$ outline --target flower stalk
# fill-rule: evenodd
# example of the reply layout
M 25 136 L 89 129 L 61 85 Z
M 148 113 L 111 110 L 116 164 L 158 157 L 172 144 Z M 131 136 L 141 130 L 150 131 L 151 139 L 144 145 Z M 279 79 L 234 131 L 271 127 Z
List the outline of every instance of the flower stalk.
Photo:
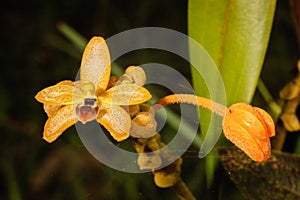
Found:
M 170 104 L 186 103 L 189 104 L 196 105 L 209 110 L 222 117 L 224 117 L 225 113 L 226 113 L 227 107 L 221 104 L 215 102 L 209 99 L 202 97 L 190 94 L 172 94 L 174 95 L 169 95 L 164 97 L 157 102 L 156 104 L 158 104 L 162 106 L 166 106 Z

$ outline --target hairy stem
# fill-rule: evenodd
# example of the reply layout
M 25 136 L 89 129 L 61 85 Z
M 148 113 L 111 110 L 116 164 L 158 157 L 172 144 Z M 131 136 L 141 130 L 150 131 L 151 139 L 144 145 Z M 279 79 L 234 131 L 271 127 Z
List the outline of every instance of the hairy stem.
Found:
M 165 106 L 170 104 L 181 103 L 185 103 L 199 106 L 206 109 L 210 110 L 218 115 L 223 117 L 224 116 L 227 109 L 227 107 L 211 100 L 203 97 L 197 96 L 190 94 L 173 94 L 162 98 L 155 104 L 158 104 L 162 106 Z

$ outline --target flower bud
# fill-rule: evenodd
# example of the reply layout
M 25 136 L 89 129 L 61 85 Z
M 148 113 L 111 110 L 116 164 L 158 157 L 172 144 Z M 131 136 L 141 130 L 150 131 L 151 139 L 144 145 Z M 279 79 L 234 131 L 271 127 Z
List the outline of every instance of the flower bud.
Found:
M 130 132 L 130 135 L 137 138 L 147 138 L 151 137 L 156 134 L 156 131 L 157 123 L 153 116 L 148 112 L 139 112 L 132 121 Z
M 157 171 L 153 172 L 154 176 L 154 179 L 155 183 L 158 187 L 165 188 L 174 186 L 178 181 L 180 177 L 181 167 L 182 162 L 182 158 L 180 158 L 178 159 L 168 166 L 164 168 Z
M 253 160 L 259 162 L 264 162 L 269 158 L 271 151 L 270 141 L 270 137 L 275 135 L 275 126 L 273 121 L 271 117 L 268 113 L 261 109 L 244 103 L 237 103 L 230 106 L 227 110 L 223 119 L 223 130 L 226 138 L 229 140 L 242 150 Z
M 132 82 L 138 85 L 143 86 L 146 82 L 146 75 L 144 71 L 141 67 L 137 66 L 130 66 L 125 70 L 125 74 L 129 76 L 131 78 Z

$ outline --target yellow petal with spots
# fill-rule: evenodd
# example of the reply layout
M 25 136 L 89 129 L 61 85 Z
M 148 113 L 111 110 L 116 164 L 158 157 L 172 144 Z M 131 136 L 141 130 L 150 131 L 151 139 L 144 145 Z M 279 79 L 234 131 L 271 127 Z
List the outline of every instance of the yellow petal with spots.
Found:
M 80 77 L 81 81 L 89 81 L 93 83 L 95 85 L 96 89 L 96 93 L 98 94 L 105 90 L 107 87 L 109 81 L 111 69 L 110 63 L 110 56 L 108 47 L 105 41 L 102 37 L 93 37 L 89 42 L 86 47 L 83 54 L 82 59 L 80 71 Z
M 77 122 L 75 121 L 77 121 L 75 117 L 74 109 L 73 105 L 67 105 L 58 110 L 56 113 L 49 117 L 49 118 L 46 122 L 45 127 L 44 125 L 43 139 L 50 143 L 56 140 L 65 130 Z
M 55 105 L 43 104 L 43 107 L 48 117 L 52 115 L 57 112 L 60 108 L 64 106 L 65 105 Z M 59 85 L 66 85 L 75 86 L 75 82 L 68 80 L 64 80 L 57 83 Z
M 97 119 L 97 121 L 107 129 L 115 140 L 119 142 L 124 140 L 128 138 L 131 124 L 131 120 L 129 115 L 124 109 L 119 106 L 116 105 L 102 104 L 100 108 L 99 109 L 99 113 Z
M 73 99 L 80 100 L 84 97 L 81 91 L 75 87 L 70 85 L 56 84 L 58 85 L 51 86 L 44 89 L 37 93 L 35 97 L 38 101 L 45 104 L 54 105 L 66 105 L 75 103 L 77 102 L 73 102 Z
M 109 104 L 122 105 L 131 105 L 143 103 L 151 98 L 151 95 L 147 89 L 143 87 L 139 86 L 135 84 L 121 84 L 116 86 L 109 89 L 101 94 L 98 98 L 99 101 L 105 103 Z

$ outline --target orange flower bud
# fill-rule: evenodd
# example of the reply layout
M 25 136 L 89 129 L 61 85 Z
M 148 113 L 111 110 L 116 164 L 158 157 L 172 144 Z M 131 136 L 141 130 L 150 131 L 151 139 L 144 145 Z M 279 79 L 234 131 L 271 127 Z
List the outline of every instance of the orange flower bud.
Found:
M 156 132 L 157 123 L 153 116 L 148 112 L 140 112 L 133 118 L 130 131 L 130 135 L 134 137 L 141 138 L 147 138 L 151 137 L 156 134 L 155 130 Z
M 261 109 L 244 103 L 237 103 L 230 106 L 227 110 L 223 119 L 223 128 L 225 137 L 246 153 L 252 160 L 259 162 L 265 161 L 269 158 L 271 151 L 270 141 L 269 137 L 276 135 L 275 134 L 275 126 L 273 121 L 271 117 L 268 113 Z

